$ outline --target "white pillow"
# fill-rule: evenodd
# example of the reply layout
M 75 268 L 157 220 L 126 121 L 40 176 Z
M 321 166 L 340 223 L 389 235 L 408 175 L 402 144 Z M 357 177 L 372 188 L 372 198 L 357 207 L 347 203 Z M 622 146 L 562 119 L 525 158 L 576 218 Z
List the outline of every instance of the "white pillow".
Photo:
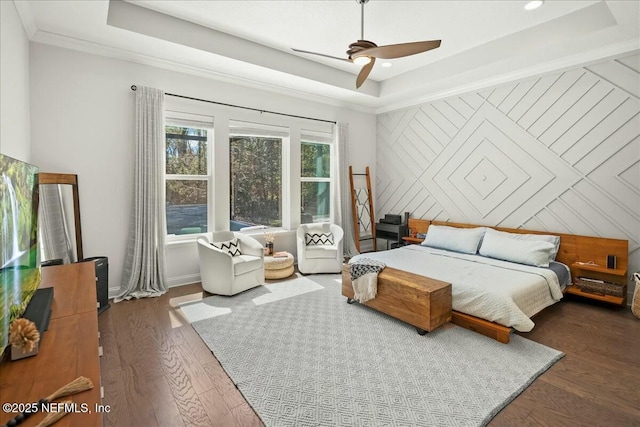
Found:
M 430 225 L 427 231 L 427 235 L 421 245 L 448 250 L 456 252 L 471 254 L 476 254 L 478 249 L 479 244 L 486 230 L 484 227 L 472 228 L 459 228 L 446 226 Z
M 550 259 L 550 261 L 555 260 L 559 249 L 560 243 L 560 237 L 554 235 L 532 234 L 511 233 L 507 232 L 503 232 L 496 230 L 491 229 L 491 233 L 497 233 L 505 237 L 518 240 L 535 241 L 542 241 L 552 243 L 554 246 L 554 250 Z
M 526 240 L 513 238 L 506 234 L 513 234 L 511 233 L 502 233 L 491 229 L 487 229 L 478 254 L 488 257 L 512 262 L 540 267 L 549 267 L 549 262 L 553 260 L 553 255 L 555 248 L 555 244 L 540 240 Z
M 330 246 L 334 245 L 334 237 L 333 233 L 329 232 L 330 233 L 305 233 L 305 242 L 306 246 Z
M 236 256 L 241 255 L 239 239 L 236 237 L 229 241 L 214 242 L 210 244 L 218 249 L 219 249 L 228 253 L 232 256 Z

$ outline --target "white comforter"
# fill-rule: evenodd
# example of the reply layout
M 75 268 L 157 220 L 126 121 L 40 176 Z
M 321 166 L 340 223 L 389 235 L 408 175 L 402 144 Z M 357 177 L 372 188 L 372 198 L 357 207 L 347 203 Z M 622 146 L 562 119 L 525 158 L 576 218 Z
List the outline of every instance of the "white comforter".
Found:
M 457 311 L 478 317 L 510 327 L 522 332 L 533 330 L 534 324 L 530 317 L 561 299 L 562 291 L 556 274 L 548 269 L 528 266 L 484 257 L 477 255 L 468 255 L 417 245 L 412 245 L 392 250 L 359 255 L 353 258 L 364 256 L 384 262 L 387 266 L 444 281 L 452 284 L 452 308 Z

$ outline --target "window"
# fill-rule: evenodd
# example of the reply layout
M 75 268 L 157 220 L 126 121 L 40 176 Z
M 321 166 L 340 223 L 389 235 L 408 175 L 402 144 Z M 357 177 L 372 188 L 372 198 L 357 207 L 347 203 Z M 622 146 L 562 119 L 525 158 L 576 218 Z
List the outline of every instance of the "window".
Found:
M 324 222 L 330 221 L 331 215 L 331 151 L 332 145 L 327 142 L 310 142 L 302 140 L 301 145 L 301 223 Z
M 323 123 L 309 123 L 293 120 L 259 116 L 253 112 L 248 113 L 214 108 L 210 105 L 175 102 L 165 111 L 166 131 L 165 177 L 167 233 L 169 242 L 193 241 L 200 233 L 226 229 L 237 231 L 247 227 L 294 228 L 301 222 L 330 222 L 332 211 L 332 179 L 334 166 L 333 126 Z M 215 130 L 218 140 L 214 142 L 214 116 Z
M 269 227 L 282 227 L 283 219 L 283 150 L 285 139 L 288 139 L 288 130 L 284 128 L 239 122 L 230 122 L 230 217 L 231 223 L 230 228 L 233 232 L 247 226 L 262 225 Z
M 171 123 L 166 126 L 166 201 L 167 235 L 176 235 L 193 234 L 206 232 L 208 228 L 208 196 L 210 192 L 209 155 L 209 135 L 213 132 L 203 126 L 183 125 L 179 123 Z

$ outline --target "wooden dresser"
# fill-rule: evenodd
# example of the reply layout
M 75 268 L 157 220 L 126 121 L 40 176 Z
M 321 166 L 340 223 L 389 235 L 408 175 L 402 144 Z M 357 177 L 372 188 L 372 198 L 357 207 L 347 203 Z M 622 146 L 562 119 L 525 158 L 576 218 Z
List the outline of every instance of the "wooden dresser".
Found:
M 20 403 L 35 402 L 49 395 L 78 377 L 85 376 L 93 382 L 94 388 L 59 400 L 71 400 L 77 404 L 78 408 L 87 407 L 88 413 L 70 413 L 55 424 L 56 427 L 71 426 L 102 426 L 102 413 L 95 410 L 101 403 L 98 318 L 96 303 L 96 280 L 94 263 L 86 262 L 42 268 L 41 288 L 54 287 L 51 322 L 48 329 L 41 338 L 39 353 L 35 356 L 15 361 L 4 361 L 0 366 L 0 403 Z M 39 412 L 20 424 L 26 427 L 35 425 L 47 415 Z M 3 425 L 18 414 L 1 411 L 0 416 L 0 425 Z

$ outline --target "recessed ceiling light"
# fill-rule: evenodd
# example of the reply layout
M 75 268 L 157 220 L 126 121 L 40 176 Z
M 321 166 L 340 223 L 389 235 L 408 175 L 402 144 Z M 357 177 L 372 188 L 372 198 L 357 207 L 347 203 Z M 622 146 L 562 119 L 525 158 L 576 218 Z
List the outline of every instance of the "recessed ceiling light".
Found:
M 370 63 L 371 62 L 371 58 L 368 56 L 360 56 L 353 59 L 353 63 L 357 65 L 365 65 Z
M 525 4 L 524 9 L 527 10 L 533 10 L 538 8 L 543 5 L 544 1 L 542 0 L 532 0 L 534 1 L 529 1 L 529 2 Z
M 387 68 L 392 66 L 392 63 L 390 62 L 385 62 L 381 64 L 381 66 Z

